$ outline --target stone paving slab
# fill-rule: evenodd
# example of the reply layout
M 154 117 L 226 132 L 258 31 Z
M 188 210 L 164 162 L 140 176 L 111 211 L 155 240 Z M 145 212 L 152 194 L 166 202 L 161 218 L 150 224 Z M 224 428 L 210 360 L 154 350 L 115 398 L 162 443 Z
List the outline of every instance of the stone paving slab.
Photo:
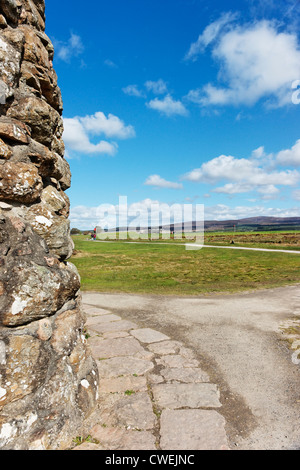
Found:
M 193 359 L 188 359 L 180 355 L 176 354 L 177 355 L 169 355 L 163 356 L 155 360 L 158 365 L 162 365 L 166 367 L 173 368 L 179 368 L 183 367 L 190 368 L 194 368 L 199 366 L 199 362 L 197 360 Z
M 207 383 L 174 383 L 172 384 L 159 384 L 153 386 L 153 395 L 155 400 L 160 408 L 177 409 L 185 407 L 190 408 L 213 408 L 222 406 L 219 400 L 219 393 L 216 385 Z
M 93 352 L 95 359 L 102 358 L 109 358 L 123 356 L 135 356 L 137 353 L 145 351 L 139 342 L 135 338 L 131 337 L 120 338 L 114 339 L 104 339 L 100 342 L 95 336 L 90 342 Z
M 155 343 L 161 341 L 170 339 L 169 337 L 159 332 L 149 328 L 143 328 L 141 329 L 131 330 L 130 333 L 132 335 L 136 338 L 143 343 Z
M 89 316 L 87 319 L 86 325 L 89 326 L 96 325 L 94 324 L 100 325 L 104 323 L 118 321 L 122 320 L 121 317 L 118 316 L 113 314 L 104 314 L 106 315 L 101 315 Z
M 104 427 L 100 425 L 96 425 L 91 431 L 94 438 L 101 443 L 101 446 L 105 447 L 107 446 L 109 450 L 156 450 L 155 442 L 155 438 L 151 432 L 147 431 L 136 431 L 126 430 L 121 428 L 111 427 Z
M 86 305 L 84 309 L 86 313 L 89 317 L 93 316 L 97 316 L 110 314 L 112 313 L 108 310 L 98 307 Z
M 125 331 L 117 331 L 113 332 L 104 332 L 102 335 L 103 339 L 114 339 L 118 338 L 127 337 L 129 336 L 129 332 Z
M 150 371 L 155 367 L 152 361 L 137 358 L 127 357 L 117 357 L 101 361 L 96 361 L 98 368 L 100 377 L 107 377 L 105 378 L 114 377 L 118 377 L 122 375 L 132 375 L 134 374 L 139 375 L 143 375 Z
M 92 325 L 90 328 L 96 332 L 100 333 L 113 332 L 128 330 L 135 329 L 137 325 L 134 323 L 129 321 L 123 320 L 119 321 L 107 322 L 100 322 Z
M 112 312 L 99 307 L 100 315 L 96 313 L 98 309 L 93 300 L 93 305 L 84 304 L 84 309 L 87 315 L 87 332 L 91 334 L 88 343 L 99 370 L 99 387 L 98 408 L 86 425 L 87 435 L 91 436 L 88 442 L 81 443 L 75 450 L 215 450 L 228 449 L 225 420 L 220 413 L 222 407 L 218 385 L 210 382 L 210 378 L 199 366 L 199 362 L 192 351 L 182 343 L 158 331 L 148 328 L 141 328 L 136 324 L 120 317 Z
M 163 410 L 160 422 L 161 422 L 160 433 L 161 435 L 160 446 L 162 450 L 229 450 L 225 429 L 225 420 L 220 414 L 213 410 L 204 410 L 195 409 L 191 410 Z
M 178 353 L 180 349 L 181 343 L 177 341 L 173 341 L 169 340 L 171 341 L 164 341 L 157 343 L 149 344 L 148 349 L 150 350 L 154 353 L 160 355 L 165 355 L 176 354 Z
M 147 391 L 147 381 L 145 376 L 135 376 L 131 375 L 129 376 L 115 377 L 101 380 L 101 393 L 113 393 L 131 391 L 137 392 L 138 391 Z
M 126 396 L 126 393 L 110 394 L 100 394 L 101 420 L 102 424 L 112 427 L 118 427 L 130 430 L 151 430 L 155 427 L 157 418 L 153 412 L 152 403 L 150 398 L 148 392 L 139 392 L 133 393 L 129 389 L 130 394 Z
M 176 381 L 186 383 L 194 383 L 209 382 L 209 375 L 200 368 L 167 368 L 160 371 L 160 375 L 168 382 L 172 381 Z

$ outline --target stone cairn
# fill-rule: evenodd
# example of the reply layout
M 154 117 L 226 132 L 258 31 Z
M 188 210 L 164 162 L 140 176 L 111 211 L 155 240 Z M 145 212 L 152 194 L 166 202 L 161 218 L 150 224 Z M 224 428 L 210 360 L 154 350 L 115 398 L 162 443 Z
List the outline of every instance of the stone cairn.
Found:
M 69 200 L 64 191 L 70 187 L 70 168 L 64 156 L 62 109 L 62 100 L 52 62 L 54 54 L 53 45 L 45 33 L 45 0 L 0 0 L 0 449 L 25 450 L 44 449 L 55 450 L 68 448 L 93 410 L 97 401 L 98 379 L 97 367 L 87 345 L 84 333 L 85 317 L 81 306 L 80 279 L 75 267 L 67 259 L 72 255 L 73 245 L 70 235 Z

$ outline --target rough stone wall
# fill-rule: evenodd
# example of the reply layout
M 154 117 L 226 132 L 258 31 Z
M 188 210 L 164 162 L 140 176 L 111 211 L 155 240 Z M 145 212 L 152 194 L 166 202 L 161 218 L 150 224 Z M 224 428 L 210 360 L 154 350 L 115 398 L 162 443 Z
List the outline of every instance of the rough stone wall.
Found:
M 69 446 L 73 438 L 79 435 L 83 421 L 93 409 L 97 398 L 98 378 L 97 368 L 87 347 L 84 332 L 85 317 L 81 309 L 80 280 L 75 267 L 67 261 L 73 249 L 69 226 L 69 200 L 64 191 L 70 187 L 70 168 L 64 156 L 62 109 L 62 99 L 52 61 L 54 53 L 53 45 L 45 33 L 45 0 L 0 0 L 0 449 L 63 449 Z

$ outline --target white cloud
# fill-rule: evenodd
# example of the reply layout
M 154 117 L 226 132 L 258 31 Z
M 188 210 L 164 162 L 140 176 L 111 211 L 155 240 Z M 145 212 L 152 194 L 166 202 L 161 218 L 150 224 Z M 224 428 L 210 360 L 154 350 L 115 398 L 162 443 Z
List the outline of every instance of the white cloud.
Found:
M 100 140 L 99 142 L 95 143 L 91 140 L 93 136 L 103 134 L 108 138 L 114 138 L 123 139 L 135 136 L 134 128 L 131 126 L 127 126 L 117 117 L 111 114 L 109 114 L 107 118 L 102 112 L 98 112 L 91 116 L 68 118 L 64 118 L 64 132 L 63 137 L 69 157 L 73 157 L 71 151 L 78 153 L 82 153 L 86 155 L 99 154 L 104 154 L 112 156 L 117 152 L 118 146 L 115 142 L 109 142 L 105 140 Z
M 253 159 L 258 159 L 258 160 L 264 157 L 266 157 L 264 146 L 260 146 L 252 152 L 251 157 Z
M 248 176 L 252 169 L 252 165 L 251 162 L 245 159 L 236 159 L 235 157 L 222 155 L 202 164 L 200 168 L 197 168 L 188 173 L 183 178 L 190 181 L 199 182 L 206 182 L 212 184 L 223 179 L 227 179 L 236 181 L 244 178 Z
M 279 152 L 276 157 L 277 163 L 284 165 L 300 166 L 300 138 L 291 149 L 286 149 Z
M 275 186 L 272 184 L 268 184 L 270 185 L 264 185 L 257 188 L 258 193 L 261 195 L 261 199 L 268 200 L 272 199 L 276 199 L 279 195 L 280 194 L 280 190 Z
M 135 132 L 134 127 L 130 125 L 126 126 L 122 120 L 116 116 L 112 114 L 108 114 L 107 118 L 103 112 L 96 112 L 94 115 L 86 116 L 79 119 L 82 124 L 87 131 L 96 134 L 101 134 L 103 133 L 106 137 L 111 138 L 125 139 L 135 136 Z
M 228 183 L 221 187 L 215 188 L 212 192 L 230 195 L 240 194 L 249 192 L 253 191 L 257 191 L 259 194 L 261 199 L 266 200 L 273 199 L 279 196 L 280 191 L 277 187 L 272 184 L 267 184 L 258 186 L 245 183 Z
M 228 196 L 232 196 L 245 193 L 256 192 L 260 200 L 268 200 L 280 197 L 280 190 L 284 187 L 295 187 L 300 182 L 300 172 L 295 169 L 285 168 L 283 171 L 278 168 L 281 165 L 287 166 L 288 163 L 297 164 L 300 166 L 299 156 L 300 144 L 300 140 L 290 149 L 284 150 L 275 154 L 266 154 L 264 147 L 262 146 L 253 151 L 249 159 L 231 156 L 221 155 L 206 162 L 184 175 L 181 179 L 197 183 L 205 183 L 213 186 L 221 182 L 223 185 L 212 188 L 212 193 L 223 194 Z M 299 195 L 295 191 L 294 194 Z
M 83 43 L 80 36 L 79 36 L 75 34 L 71 33 L 69 40 L 67 42 L 57 41 L 54 40 L 54 43 L 57 57 L 65 62 L 70 62 L 71 59 L 75 56 L 77 56 L 84 52 L 84 48 Z
M 150 175 L 146 180 L 144 184 L 146 185 L 153 186 L 157 188 L 161 188 L 178 189 L 182 189 L 183 185 L 179 183 L 173 182 L 168 181 L 162 178 L 158 175 Z
M 226 180 L 237 183 L 257 186 L 264 185 L 294 185 L 300 180 L 300 174 L 296 170 L 276 171 L 269 171 L 257 165 L 256 161 L 248 160 L 244 158 L 239 159 L 232 156 L 221 155 L 201 165 L 201 167 L 193 170 L 185 175 L 183 179 L 196 182 L 204 182 L 213 184 L 219 181 Z
M 271 207 L 266 208 L 264 205 L 248 206 L 241 206 L 231 207 L 221 204 L 213 206 L 209 207 L 205 207 L 205 220 L 216 220 L 220 221 L 224 220 L 239 219 L 245 218 L 262 216 L 277 217 L 300 217 L 300 207 L 285 208 Z
M 110 143 L 102 140 L 96 144 L 92 143 L 84 127 L 78 118 L 64 118 L 64 131 L 63 138 L 67 149 L 67 153 L 71 159 L 71 151 L 86 154 L 106 154 L 111 156 L 115 155 L 118 146 L 114 143 Z
M 134 85 L 128 85 L 128 86 L 123 88 L 122 91 L 126 94 L 130 96 L 143 97 L 145 97 L 144 93 L 140 90 L 139 89 L 137 85 L 133 84 Z
M 148 103 L 146 103 L 147 106 L 152 109 L 156 110 L 165 115 L 169 117 L 171 116 L 178 115 L 185 116 L 189 113 L 181 101 L 177 100 L 174 100 L 169 94 L 166 96 L 161 100 L 157 98 L 156 98 Z
M 255 187 L 253 185 L 238 183 L 228 183 L 223 186 L 224 187 L 219 187 L 214 189 L 213 192 L 217 193 L 221 193 L 230 195 L 244 193 L 252 191 Z
M 251 106 L 262 99 L 267 99 L 270 106 L 282 106 L 291 103 L 292 92 L 291 87 L 292 82 L 300 76 L 300 49 L 296 34 L 289 32 L 280 32 L 272 22 L 263 20 L 250 25 L 249 24 L 242 26 L 226 23 L 223 16 L 220 21 L 221 26 L 228 25 L 225 29 L 218 26 L 217 22 L 213 23 L 214 29 L 206 40 L 208 27 L 198 41 L 198 47 L 194 46 L 194 52 L 188 55 L 195 58 L 208 43 L 213 42 L 212 56 L 220 65 L 219 80 L 225 82 L 227 86 L 218 86 L 208 82 L 204 87 L 189 91 L 187 96 L 189 100 L 198 103 L 203 106 L 214 105 L 238 105 L 243 104 Z
M 230 13 L 232 12 L 227 12 L 222 15 L 219 19 L 213 22 L 205 28 L 204 32 L 199 36 L 196 42 L 192 43 L 188 52 L 185 57 L 185 60 L 193 60 L 193 61 L 197 60 L 198 55 L 204 52 L 205 48 L 215 40 L 219 35 L 224 28 L 236 19 L 236 14 Z
M 148 91 L 152 91 L 155 94 L 163 94 L 167 92 L 167 86 L 166 82 L 161 79 L 160 79 L 156 81 L 147 81 L 145 82 L 145 86 Z

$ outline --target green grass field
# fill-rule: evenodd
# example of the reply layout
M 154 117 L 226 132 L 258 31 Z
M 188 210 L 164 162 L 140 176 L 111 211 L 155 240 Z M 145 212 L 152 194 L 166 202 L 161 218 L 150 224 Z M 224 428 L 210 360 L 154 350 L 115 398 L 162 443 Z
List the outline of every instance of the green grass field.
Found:
M 130 244 L 119 241 L 104 243 L 88 241 L 86 236 L 78 235 L 73 237 L 75 244 L 75 252 L 70 261 L 75 264 L 81 277 L 82 290 L 87 291 L 159 294 L 172 295 L 201 295 L 209 293 L 215 293 L 234 292 L 296 284 L 300 282 L 300 254 L 272 253 L 237 250 L 206 248 L 194 251 L 187 251 L 184 246 L 179 246 L 170 244 L 162 245 L 156 242 L 149 244 Z

